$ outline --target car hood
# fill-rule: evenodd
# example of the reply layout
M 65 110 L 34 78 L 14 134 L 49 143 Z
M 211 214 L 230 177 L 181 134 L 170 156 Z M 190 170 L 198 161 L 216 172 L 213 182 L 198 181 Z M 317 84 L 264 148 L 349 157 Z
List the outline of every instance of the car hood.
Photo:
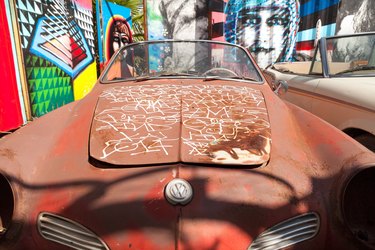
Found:
M 271 134 L 269 120 L 265 100 L 261 91 L 247 86 L 219 85 L 185 85 L 162 84 L 156 85 L 115 86 L 105 89 L 99 96 L 91 127 L 89 147 L 90 157 L 101 162 L 117 165 L 135 165 L 183 162 L 190 163 L 252 165 L 260 165 L 266 163 L 269 159 L 271 144 Z

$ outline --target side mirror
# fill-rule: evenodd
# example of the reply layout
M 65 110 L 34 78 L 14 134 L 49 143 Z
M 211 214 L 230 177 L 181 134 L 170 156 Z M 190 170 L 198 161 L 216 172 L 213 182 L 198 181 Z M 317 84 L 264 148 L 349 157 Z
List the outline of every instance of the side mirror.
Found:
M 285 80 L 282 80 L 278 81 L 275 85 L 276 89 L 274 90 L 274 94 L 275 93 L 279 96 L 281 96 L 285 94 L 288 90 L 288 85 L 286 81 Z

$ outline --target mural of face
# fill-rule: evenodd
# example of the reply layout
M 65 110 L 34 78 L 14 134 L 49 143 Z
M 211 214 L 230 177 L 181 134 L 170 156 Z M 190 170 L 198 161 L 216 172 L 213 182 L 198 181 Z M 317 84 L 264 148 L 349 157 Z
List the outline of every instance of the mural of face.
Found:
M 124 18 L 120 16 L 116 16 L 116 17 L 109 21 L 108 24 L 105 46 L 105 53 L 106 61 L 108 61 L 113 55 L 117 50 L 123 46 L 133 42 L 131 30 L 129 25 L 125 18 Z
M 128 44 L 132 41 L 129 40 L 131 39 L 130 35 L 130 31 L 127 25 L 127 24 L 122 21 L 116 21 L 115 24 L 115 28 L 113 34 L 113 42 L 112 44 L 114 53 L 116 51 L 123 46 Z
M 295 43 L 299 20 L 299 5 L 298 0 L 229 0 L 225 8 L 226 20 L 224 27 L 224 33 L 226 41 L 233 43 L 239 44 L 248 48 L 257 61 L 260 67 L 265 67 L 278 59 L 287 60 L 291 57 Z

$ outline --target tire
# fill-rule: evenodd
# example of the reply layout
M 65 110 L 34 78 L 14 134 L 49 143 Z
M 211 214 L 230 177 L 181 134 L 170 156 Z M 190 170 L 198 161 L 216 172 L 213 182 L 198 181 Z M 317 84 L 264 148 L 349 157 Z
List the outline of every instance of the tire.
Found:
M 363 145 L 372 151 L 375 152 L 375 136 L 368 134 L 364 134 L 356 136 L 353 138 Z

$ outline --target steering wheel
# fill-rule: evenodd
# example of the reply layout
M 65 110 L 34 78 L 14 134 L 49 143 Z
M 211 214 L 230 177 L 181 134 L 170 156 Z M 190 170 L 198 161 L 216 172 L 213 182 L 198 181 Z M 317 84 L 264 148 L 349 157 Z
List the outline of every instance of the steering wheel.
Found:
M 228 76 L 228 73 L 233 76 L 238 76 L 238 74 L 231 70 L 230 69 L 217 67 L 218 68 L 212 68 L 206 71 L 202 74 L 202 76 L 206 76 L 210 74 L 211 73 L 216 72 L 214 71 L 220 72 L 220 71 L 224 72 L 224 75 L 220 75 L 223 76 Z

